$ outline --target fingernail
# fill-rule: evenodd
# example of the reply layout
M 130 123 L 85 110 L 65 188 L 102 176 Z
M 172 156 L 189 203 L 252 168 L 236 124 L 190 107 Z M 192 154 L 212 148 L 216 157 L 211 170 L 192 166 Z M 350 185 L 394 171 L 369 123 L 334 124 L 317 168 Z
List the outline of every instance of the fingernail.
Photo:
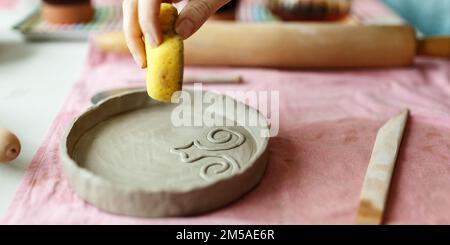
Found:
M 187 38 L 192 34 L 194 27 L 194 26 L 190 20 L 188 19 L 183 19 L 180 24 L 176 26 L 176 31 L 183 39 Z
M 156 48 L 157 46 L 157 44 L 155 39 L 152 35 L 146 34 L 145 33 L 145 38 L 148 43 L 151 46 L 149 47 Z
M 132 56 L 136 63 L 142 68 L 144 68 L 143 65 L 144 67 L 144 62 L 142 62 L 139 56 L 140 55 L 135 54 L 137 53 L 132 53 Z

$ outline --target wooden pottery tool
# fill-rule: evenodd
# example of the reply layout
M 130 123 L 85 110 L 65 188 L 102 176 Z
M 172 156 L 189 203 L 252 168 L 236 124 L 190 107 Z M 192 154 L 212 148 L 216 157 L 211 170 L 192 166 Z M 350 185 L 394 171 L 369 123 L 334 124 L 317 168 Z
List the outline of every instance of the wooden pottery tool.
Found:
M 0 128 L 0 162 L 8 162 L 13 160 L 17 158 L 17 157 L 20 153 L 21 149 L 21 145 L 19 140 L 15 134 L 4 128 Z
M 370 160 L 363 184 L 359 205 L 355 222 L 355 224 L 359 224 L 376 225 L 381 224 L 383 217 L 384 210 L 392 175 L 393 175 L 395 164 L 399 150 L 408 116 L 408 110 L 405 109 L 392 118 L 381 127 L 378 131 Z
M 191 37 L 184 41 L 185 55 L 185 65 L 225 66 L 269 67 L 284 68 L 343 68 L 404 66 L 412 64 L 416 55 L 424 55 L 444 57 L 450 57 L 450 53 L 446 47 L 450 47 L 450 38 L 443 38 L 438 41 L 431 42 L 427 39 L 417 41 L 414 29 L 407 25 L 370 25 L 366 26 L 358 25 L 322 24 L 268 23 L 263 24 L 253 23 L 233 23 L 216 21 L 205 24 L 202 28 Z M 100 50 L 124 53 L 129 53 L 123 34 L 119 32 L 98 35 L 95 39 L 95 44 Z
M 435 37 L 431 37 L 420 39 L 418 43 L 418 54 L 421 55 L 439 57 L 446 58 L 450 58 L 450 36 L 433 36 Z
M 263 136 L 268 134 L 268 122 L 258 111 L 229 97 L 208 92 L 184 90 L 193 103 L 162 103 L 149 98 L 145 89 L 137 91 L 129 91 L 107 99 L 92 107 L 73 122 L 63 138 L 60 149 L 63 171 L 70 185 L 77 194 L 85 200 L 103 210 L 117 214 L 145 217 L 180 216 L 199 214 L 221 207 L 241 197 L 259 183 L 266 168 L 269 138 Z M 228 107 L 247 112 L 236 115 L 246 114 L 258 122 L 256 126 L 239 124 L 235 114 L 228 116 L 218 104 L 216 113 L 209 101 L 222 101 Z M 209 115 L 223 122 L 222 126 L 192 122 Z M 183 120 L 181 116 L 190 112 L 198 117 L 193 118 L 188 114 Z M 202 96 L 208 96 L 208 103 L 202 101 Z

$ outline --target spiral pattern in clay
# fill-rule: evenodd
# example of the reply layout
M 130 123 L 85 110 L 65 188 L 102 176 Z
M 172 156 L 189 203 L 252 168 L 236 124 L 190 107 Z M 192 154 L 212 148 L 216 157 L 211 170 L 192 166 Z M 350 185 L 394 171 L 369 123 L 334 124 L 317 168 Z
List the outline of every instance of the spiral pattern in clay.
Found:
M 221 127 L 210 130 L 206 136 L 207 145 L 203 144 L 200 140 L 196 139 L 190 142 L 189 144 L 179 147 L 172 148 L 170 151 L 175 154 L 179 154 L 182 162 L 191 163 L 206 159 L 210 160 L 203 165 L 199 173 L 202 178 L 208 181 L 214 179 L 216 176 L 225 174 L 227 171 L 231 174 L 241 169 L 239 163 L 232 157 L 226 154 L 215 153 L 218 151 L 228 150 L 241 146 L 245 141 L 245 136 L 239 132 L 222 127 Z M 186 150 L 194 146 L 203 153 L 198 156 L 193 158 L 183 150 Z M 226 134 L 218 138 L 218 132 L 225 132 Z

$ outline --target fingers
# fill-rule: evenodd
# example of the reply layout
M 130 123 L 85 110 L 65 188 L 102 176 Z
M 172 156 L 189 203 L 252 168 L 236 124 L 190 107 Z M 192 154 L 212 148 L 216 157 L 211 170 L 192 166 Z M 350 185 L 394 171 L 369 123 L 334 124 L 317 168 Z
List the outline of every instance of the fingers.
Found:
M 190 36 L 202 26 L 205 21 L 221 7 L 231 0 L 191 0 L 183 9 L 180 14 L 177 21 L 176 26 L 176 31 L 184 40 Z
M 180 0 L 165 1 L 161 0 L 123 0 L 123 24 L 126 42 L 131 53 L 136 62 L 142 68 L 147 67 L 146 60 L 145 45 L 142 37 L 143 35 L 151 47 L 156 47 L 161 43 L 163 38 L 159 21 L 160 6 L 161 2 L 179 2 Z M 176 31 L 182 38 L 186 39 L 199 29 L 207 19 L 230 0 L 191 0 L 181 12 L 176 24 Z
M 147 40 L 151 47 L 157 47 L 162 41 L 162 35 L 159 20 L 159 16 L 160 10 L 161 0 L 138 0 L 138 10 L 139 22 L 142 32 Z
M 126 41 L 129 49 L 136 63 L 142 68 L 146 68 L 146 58 L 145 47 L 144 43 L 142 39 L 142 34 L 140 26 L 138 20 L 137 0 L 123 0 L 123 27 Z

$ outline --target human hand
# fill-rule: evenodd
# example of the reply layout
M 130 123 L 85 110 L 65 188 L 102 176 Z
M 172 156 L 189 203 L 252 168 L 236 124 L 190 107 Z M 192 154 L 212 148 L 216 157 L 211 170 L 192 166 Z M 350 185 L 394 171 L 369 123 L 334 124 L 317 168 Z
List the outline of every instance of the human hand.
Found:
M 145 47 L 143 37 L 146 39 L 151 47 L 157 47 L 163 40 L 159 20 L 159 15 L 161 2 L 177 3 L 182 0 L 173 0 L 169 1 L 157 0 L 123 0 L 123 26 L 126 41 L 132 55 L 138 65 L 142 68 L 147 67 L 146 60 Z M 175 25 L 175 30 L 184 40 L 197 31 L 209 17 L 231 0 L 190 0 L 180 13 Z

